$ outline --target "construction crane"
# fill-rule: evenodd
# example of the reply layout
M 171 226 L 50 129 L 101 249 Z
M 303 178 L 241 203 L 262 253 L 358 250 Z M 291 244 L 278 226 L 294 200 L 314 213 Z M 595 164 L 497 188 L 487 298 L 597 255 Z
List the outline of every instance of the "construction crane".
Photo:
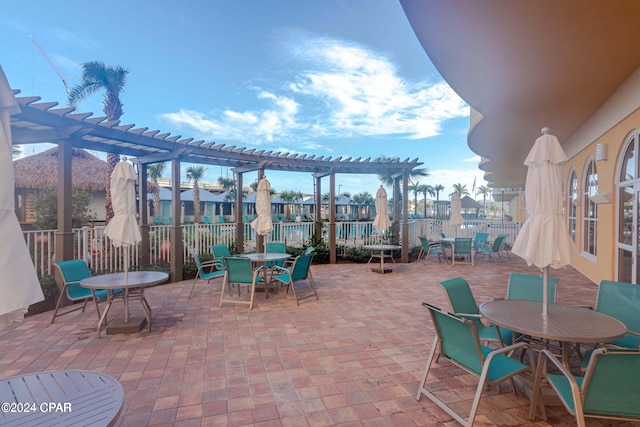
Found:
M 70 89 L 67 84 L 66 80 L 68 80 L 73 77 L 66 78 L 63 76 L 55 64 L 46 52 L 36 40 L 30 35 L 31 40 L 41 53 L 45 59 L 53 69 L 62 81 L 63 84 L 68 95 L 70 93 Z

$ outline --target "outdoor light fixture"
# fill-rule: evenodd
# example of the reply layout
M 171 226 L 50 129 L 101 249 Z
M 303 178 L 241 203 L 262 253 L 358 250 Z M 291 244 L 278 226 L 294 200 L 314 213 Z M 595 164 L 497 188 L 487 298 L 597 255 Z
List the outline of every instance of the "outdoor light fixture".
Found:
M 598 143 L 596 146 L 596 161 L 604 161 L 608 160 L 608 145 L 605 143 Z

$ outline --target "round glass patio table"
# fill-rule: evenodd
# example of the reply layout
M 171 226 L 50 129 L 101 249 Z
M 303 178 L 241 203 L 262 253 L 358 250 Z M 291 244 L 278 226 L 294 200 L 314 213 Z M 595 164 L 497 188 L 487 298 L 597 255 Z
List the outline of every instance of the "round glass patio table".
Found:
M 385 268 L 385 258 L 390 258 L 395 265 L 396 263 L 393 257 L 393 251 L 402 249 L 402 247 L 398 245 L 389 245 L 381 244 L 379 245 L 364 245 L 363 248 L 371 251 L 371 255 L 369 260 L 367 263 L 367 267 L 371 262 L 373 258 L 379 258 L 380 262 L 380 269 L 374 269 L 373 267 L 371 271 L 380 273 L 381 274 L 392 272 L 392 268 Z M 387 251 L 391 252 L 388 254 L 384 253 Z M 377 250 L 381 253 L 376 254 Z
M 0 380 L 0 401 L 4 403 L 0 416 L 0 425 L 7 426 L 42 426 L 57 425 L 110 426 L 114 425 L 123 405 L 124 395 L 123 387 L 117 380 L 110 376 L 102 373 L 83 370 L 63 370 L 30 373 Z
M 81 280 L 79 285 L 92 290 L 108 290 L 107 304 L 99 320 L 97 328 L 98 338 L 100 338 L 101 327 L 106 318 L 108 312 L 115 297 L 121 297 L 125 305 L 125 323 L 129 323 L 129 297 L 134 296 L 138 296 L 144 312 L 149 332 L 151 332 L 151 309 L 144 295 L 144 288 L 164 282 L 170 277 L 166 272 L 142 271 L 132 271 L 125 273 L 116 273 L 94 276 Z M 122 293 L 115 295 L 113 292 L 118 289 L 122 289 Z
M 250 259 L 255 266 L 266 265 L 266 263 L 271 262 L 283 261 L 291 258 L 291 255 L 286 253 L 251 253 L 249 254 L 243 254 L 239 256 L 244 257 Z M 266 292 L 266 290 L 270 288 L 272 278 L 272 274 L 265 274 L 265 279 L 266 285 L 264 288 L 260 288 L 256 287 L 256 291 L 265 291 L 267 299 L 269 292 Z M 277 286 L 275 290 L 277 293 Z

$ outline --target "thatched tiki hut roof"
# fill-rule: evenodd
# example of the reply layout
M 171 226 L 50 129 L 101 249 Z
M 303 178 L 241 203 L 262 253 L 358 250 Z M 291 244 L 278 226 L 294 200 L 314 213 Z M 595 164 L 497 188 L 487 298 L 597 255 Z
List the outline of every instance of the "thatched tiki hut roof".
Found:
M 55 188 L 59 185 L 57 175 L 58 149 L 55 147 L 41 153 L 19 159 L 14 162 L 14 168 L 16 188 L 40 190 Z M 78 148 L 72 148 L 72 188 L 89 191 L 104 191 L 108 180 L 107 171 L 107 163 L 86 151 Z

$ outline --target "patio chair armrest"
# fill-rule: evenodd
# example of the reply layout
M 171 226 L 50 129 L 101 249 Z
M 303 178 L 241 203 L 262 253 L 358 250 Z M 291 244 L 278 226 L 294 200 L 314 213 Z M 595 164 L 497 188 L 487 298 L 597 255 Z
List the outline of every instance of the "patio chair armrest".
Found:
M 542 362 L 541 357 L 542 359 L 543 354 L 545 358 L 551 361 L 556 368 L 565 376 L 566 376 L 569 381 L 572 388 L 575 388 L 576 393 L 579 394 L 579 389 L 576 381 L 574 376 L 551 351 L 544 349 L 540 351 L 540 358 L 538 359 L 538 363 Z
M 253 270 L 253 275 L 254 281 L 256 277 L 260 275 L 262 270 L 266 270 L 267 268 L 263 265 L 261 265 L 259 266 Z
M 213 271 L 214 266 L 216 270 L 224 270 L 224 263 L 220 260 L 214 259 L 214 260 L 203 262 L 201 267 L 203 270 L 208 269 L 210 270 L 208 271 Z
M 519 342 L 521 343 L 517 343 L 495 349 L 492 349 L 491 353 L 489 355 L 486 360 L 488 361 L 496 355 L 500 354 L 511 353 L 511 352 L 520 348 L 525 348 L 525 350 L 529 350 L 530 348 L 529 344 L 524 342 Z
M 275 265 L 271 267 L 274 274 L 280 272 L 286 274 L 287 274 L 291 271 L 289 269 L 279 266 Z
M 481 319 L 482 317 L 482 315 L 481 314 L 477 314 L 461 313 L 456 312 L 455 314 L 458 316 L 463 317 L 476 318 Z

